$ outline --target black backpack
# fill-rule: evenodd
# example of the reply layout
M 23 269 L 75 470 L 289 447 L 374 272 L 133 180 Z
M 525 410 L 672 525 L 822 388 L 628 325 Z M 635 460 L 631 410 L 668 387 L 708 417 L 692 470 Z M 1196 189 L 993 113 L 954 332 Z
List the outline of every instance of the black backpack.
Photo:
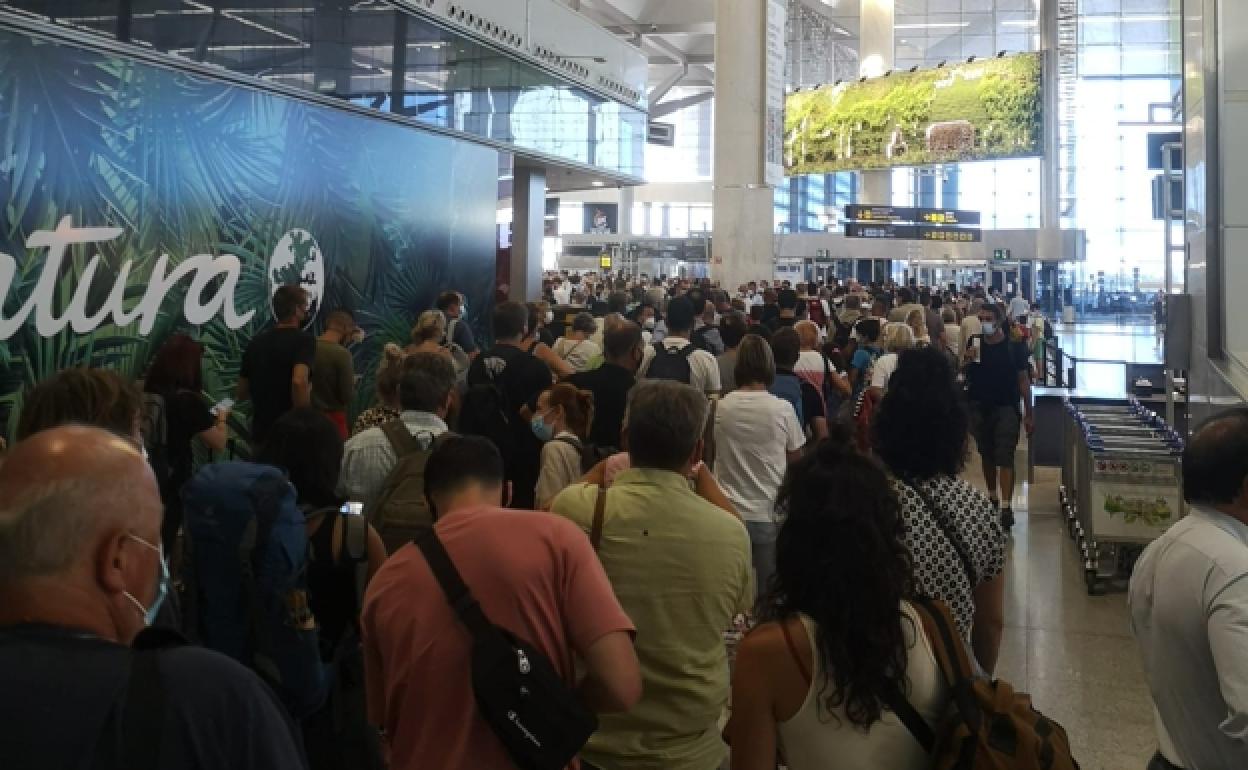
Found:
M 488 438 L 498 449 L 506 464 L 516 456 L 516 427 L 512 424 L 520 419 L 518 412 L 512 408 L 495 373 L 481 362 L 489 382 L 468 385 L 464 398 L 459 421 L 459 433 Z
M 618 449 L 614 447 L 606 447 L 583 441 L 567 436 L 561 436 L 553 439 L 574 447 L 580 454 L 581 473 L 587 473 L 599 463 L 618 453 Z
M 853 324 L 843 324 L 835 314 L 830 316 L 830 321 L 834 328 L 832 339 L 833 345 L 839 349 L 844 350 L 850 341 L 853 328 Z
M 434 530 L 430 530 L 415 541 L 456 614 L 472 635 L 471 682 L 478 710 L 520 770 L 562 770 L 574 758 L 597 728 L 597 717 L 582 704 L 545 656 L 534 646 L 489 621 L 471 593 Z
M 645 377 L 652 380 L 669 380 L 688 384 L 692 383 L 692 372 L 689 359 L 697 348 L 691 343 L 678 349 L 669 349 L 661 342 L 657 342 L 653 345 L 655 353 Z
M 694 331 L 690 336 L 691 347 L 714 354 L 714 351 L 706 337 L 708 330 L 714 327 L 704 326 Z

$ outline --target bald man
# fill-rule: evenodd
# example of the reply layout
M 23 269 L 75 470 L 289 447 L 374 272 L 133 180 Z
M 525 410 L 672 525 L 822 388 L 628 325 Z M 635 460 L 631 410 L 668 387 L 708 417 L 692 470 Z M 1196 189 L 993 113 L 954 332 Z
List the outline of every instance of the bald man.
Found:
M 253 674 L 225 656 L 198 648 L 161 645 L 169 632 L 143 632 L 168 594 L 169 580 L 160 545 L 162 506 L 153 473 L 131 441 L 95 428 L 73 426 L 44 430 L 13 446 L 0 466 L 0 689 L 0 756 L 5 767 L 282 769 L 306 767 L 292 727 L 273 694 Z

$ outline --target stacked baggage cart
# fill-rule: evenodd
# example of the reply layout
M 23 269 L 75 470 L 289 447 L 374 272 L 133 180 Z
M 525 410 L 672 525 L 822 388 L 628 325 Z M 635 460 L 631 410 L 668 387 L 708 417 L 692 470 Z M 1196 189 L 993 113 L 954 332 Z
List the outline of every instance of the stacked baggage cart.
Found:
M 1163 419 L 1133 398 L 1125 402 L 1067 399 L 1063 431 L 1064 445 L 1060 499 L 1070 535 L 1079 547 L 1089 594 L 1101 593 L 1109 584 L 1128 577 L 1143 547 L 1160 535 L 1183 515 L 1181 484 L 1181 457 L 1184 441 Z

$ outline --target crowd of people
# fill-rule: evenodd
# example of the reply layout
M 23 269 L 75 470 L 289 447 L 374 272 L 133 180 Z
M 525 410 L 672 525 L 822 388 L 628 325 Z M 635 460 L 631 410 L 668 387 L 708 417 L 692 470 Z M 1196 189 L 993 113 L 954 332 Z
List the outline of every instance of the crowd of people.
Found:
M 299 286 L 280 286 L 273 299 L 276 324 L 250 341 L 240 364 L 235 400 L 251 404 L 244 459 L 203 461 L 226 450 L 232 401 L 211 405 L 203 398 L 203 347 L 177 334 L 156 355 L 140 385 L 102 369 L 67 369 L 27 393 L 14 444 L 0 460 L 0 673 L 6 687 L 0 755 L 17 767 L 245 768 L 503 768 L 527 765 L 525 751 L 571 723 L 591 725 L 566 766 L 612 770 L 736 768 L 809 770 L 831 766 L 914 769 L 931 766 L 912 715 L 939 731 L 954 697 L 918 602 L 938 600 L 969 655 L 991 675 L 1002 643 L 1015 447 L 1034 426 L 1030 390 L 1044 321 L 1025 300 L 975 289 L 756 281 L 730 290 L 702 280 L 548 273 L 538 302 L 498 301 L 486 329 L 470 327 L 463 295 L 449 290 L 415 314 L 410 339 L 384 341 L 373 404 L 357 416 L 353 346 L 364 335 L 346 308 L 325 315 L 319 338 L 306 331 L 309 298 Z M 1172 761 L 1194 770 L 1245 757 L 1243 694 L 1218 676 L 1237 647 L 1215 645 L 1211 654 L 1153 681 Z M 1240 412 L 1198 430 L 1184 459 L 1188 495 L 1211 525 L 1174 536 L 1189 545 L 1224 530 L 1248 544 L 1248 419 Z M 1217 617 L 1227 646 L 1244 637 L 1243 603 L 1226 603 L 1248 571 L 1248 549 L 1214 560 L 1225 575 L 1203 610 L 1163 583 L 1172 557 L 1192 580 L 1205 565 L 1168 547 L 1141 560 L 1152 584 L 1132 591 L 1134 620 L 1161 670 L 1179 642 L 1158 613 L 1184 613 L 1185 634 L 1198 637 L 1202 611 Z M 548 672 L 529 710 L 511 703 L 502 721 L 490 718 L 516 664 L 522 676 Z M 1211 684 L 1205 721 L 1185 708 L 1185 681 Z M 979 454 L 987 495 L 962 477 L 972 447 Z M 1235 726 L 1218 726 L 1218 697 L 1235 706 Z M 1216 479 L 1208 466 L 1232 464 Z

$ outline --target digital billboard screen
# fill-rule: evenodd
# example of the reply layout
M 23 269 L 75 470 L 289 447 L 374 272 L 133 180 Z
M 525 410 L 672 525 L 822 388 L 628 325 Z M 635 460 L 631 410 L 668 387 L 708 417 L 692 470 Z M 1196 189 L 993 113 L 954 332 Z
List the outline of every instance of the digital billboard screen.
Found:
M 1036 156 L 1044 154 L 1043 119 L 1042 54 L 1036 53 L 989 59 L 910 73 L 900 73 L 865 81 L 826 86 L 787 95 L 785 120 L 785 166 L 787 175 L 796 175 Z

